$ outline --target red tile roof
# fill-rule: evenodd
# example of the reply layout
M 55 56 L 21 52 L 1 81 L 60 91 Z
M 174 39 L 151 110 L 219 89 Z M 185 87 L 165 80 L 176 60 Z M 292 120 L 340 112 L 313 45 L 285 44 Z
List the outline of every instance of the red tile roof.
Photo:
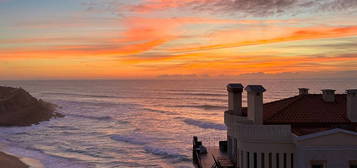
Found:
M 350 123 L 350 121 L 347 117 L 346 102 L 346 95 L 335 95 L 335 102 L 326 102 L 322 100 L 322 95 L 311 95 L 306 95 L 296 96 L 290 99 L 286 99 L 285 101 L 280 101 L 279 104 L 281 105 L 280 109 L 276 110 L 277 102 L 268 103 L 264 105 L 264 122 L 269 123 Z
M 351 121 L 347 118 L 346 105 L 346 94 L 339 94 L 335 95 L 336 101 L 332 103 L 326 102 L 322 100 L 322 94 L 309 94 L 307 95 L 301 95 L 288 98 L 264 104 L 263 108 L 264 124 L 287 124 L 310 123 L 350 123 Z M 243 111 L 244 115 L 247 115 L 247 108 L 244 106 Z
M 288 124 L 292 125 L 292 132 L 298 135 L 303 135 L 327 130 L 335 128 L 339 128 L 343 127 L 349 130 L 357 131 L 356 123 L 352 123 L 347 117 L 346 102 L 346 94 L 335 94 L 335 100 L 337 101 L 331 103 L 323 101 L 321 94 L 308 94 L 306 95 L 300 95 L 264 104 L 263 108 L 263 112 L 264 124 Z M 247 116 L 247 109 L 246 107 L 242 109 L 243 115 Z

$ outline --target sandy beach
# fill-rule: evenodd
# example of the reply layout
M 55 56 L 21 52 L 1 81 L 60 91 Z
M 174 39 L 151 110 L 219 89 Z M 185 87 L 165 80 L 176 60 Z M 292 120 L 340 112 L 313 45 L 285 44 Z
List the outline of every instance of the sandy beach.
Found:
M 0 163 L 1 167 L 8 168 L 28 168 L 29 166 L 20 161 L 20 159 L 14 156 L 13 156 L 0 152 Z

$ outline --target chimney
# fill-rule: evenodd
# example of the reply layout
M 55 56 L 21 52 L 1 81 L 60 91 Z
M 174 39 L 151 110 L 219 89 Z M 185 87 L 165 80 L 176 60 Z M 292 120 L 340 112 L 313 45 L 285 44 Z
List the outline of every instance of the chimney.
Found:
M 346 90 L 347 96 L 347 114 L 349 119 L 353 122 L 357 122 L 357 89 Z
M 325 102 L 335 102 L 335 90 L 329 89 L 325 89 L 321 90 L 322 92 L 322 97 Z
M 299 88 L 299 95 L 307 95 L 310 93 L 308 91 L 310 90 L 307 88 Z
M 238 115 L 242 115 L 241 111 L 242 105 L 242 98 L 243 86 L 239 83 L 232 84 L 234 83 L 227 85 L 228 97 L 228 110 Z
M 249 85 L 244 89 L 247 91 L 248 99 L 248 119 L 253 120 L 254 123 L 257 124 L 263 124 L 263 92 L 267 91 L 266 90 L 263 86 L 259 85 Z

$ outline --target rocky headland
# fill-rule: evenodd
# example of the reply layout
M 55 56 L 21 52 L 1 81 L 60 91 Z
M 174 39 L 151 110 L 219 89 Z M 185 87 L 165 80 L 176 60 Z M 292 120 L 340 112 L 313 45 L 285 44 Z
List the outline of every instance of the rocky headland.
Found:
M 63 117 L 63 115 L 55 112 L 56 105 L 43 101 L 40 98 L 39 100 L 30 95 L 28 92 L 21 88 L 4 87 L 0 86 L 0 126 L 29 126 L 34 124 L 38 124 L 40 122 L 49 120 L 53 117 Z

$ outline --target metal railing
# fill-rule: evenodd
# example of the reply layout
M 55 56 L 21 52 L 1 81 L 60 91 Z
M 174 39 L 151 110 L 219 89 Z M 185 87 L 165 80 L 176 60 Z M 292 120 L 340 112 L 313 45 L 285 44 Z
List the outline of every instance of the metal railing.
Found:
M 202 145 L 209 147 L 218 147 L 219 145 L 219 141 L 226 141 L 227 139 L 227 137 L 225 136 L 201 136 L 203 137 L 199 137 L 202 143 Z

